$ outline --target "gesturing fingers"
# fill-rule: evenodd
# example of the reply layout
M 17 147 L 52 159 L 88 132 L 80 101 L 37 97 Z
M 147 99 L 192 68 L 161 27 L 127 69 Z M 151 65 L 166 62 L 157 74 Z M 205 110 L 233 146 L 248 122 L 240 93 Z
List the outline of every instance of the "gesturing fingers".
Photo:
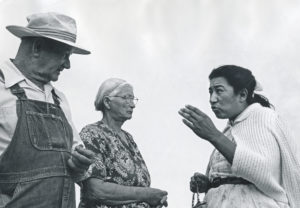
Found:
M 193 123 L 189 122 L 188 120 L 182 119 L 183 123 L 187 126 L 192 130 L 194 130 L 195 127 L 194 127 Z
M 180 109 L 178 113 L 183 117 L 191 122 L 195 123 L 196 121 L 201 120 L 201 116 L 197 115 L 198 114 L 193 111 L 186 108 L 181 108 L 183 109 Z
M 198 121 L 202 123 L 203 122 L 205 122 L 206 123 L 209 118 L 207 115 L 197 108 L 194 107 L 190 105 L 186 105 L 185 109 L 190 112 L 190 115 Z
M 186 112 L 185 109 L 181 109 L 178 113 L 187 121 L 188 121 L 192 123 L 196 122 L 196 120 L 188 113 L 190 112 Z
M 200 124 L 198 124 L 202 119 L 202 118 L 194 112 L 193 111 L 186 108 L 181 108 L 183 109 L 180 109 L 179 113 L 184 119 L 182 120 L 185 125 L 187 126 L 196 133 L 195 131 L 197 130 L 197 126 Z
M 191 105 L 187 105 L 185 106 L 186 108 L 187 109 L 191 111 L 200 116 L 206 116 L 206 114 L 202 112 L 202 111 L 195 107 Z
M 191 118 L 195 119 L 195 121 L 199 121 L 203 120 L 206 116 L 206 114 L 205 114 L 201 111 L 195 107 L 194 107 L 190 105 L 186 105 L 185 108 L 180 109 L 179 114 L 183 116 L 184 117 L 189 120 Z
M 195 134 L 202 138 L 206 140 L 208 140 L 212 139 L 215 135 L 218 132 L 210 118 L 204 113 L 198 109 L 190 105 L 186 105 L 184 108 L 180 109 L 178 113 L 184 118 L 182 121 L 187 126 L 192 130 L 193 130 Z

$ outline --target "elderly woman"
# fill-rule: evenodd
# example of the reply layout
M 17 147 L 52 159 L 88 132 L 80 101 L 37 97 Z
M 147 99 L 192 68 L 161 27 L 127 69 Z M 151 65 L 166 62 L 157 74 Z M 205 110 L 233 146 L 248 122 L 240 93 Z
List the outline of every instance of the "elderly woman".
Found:
M 103 82 L 99 89 L 95 102 L 95 108 L 103 113 L 102 120 L 84 127 L 80 133 L 80 135 L 87 149 L 92 150 L 96 156 L 88 171 L 87 178 L 83 183 L 83 187 L 81 191 L 81 202 L 79 207 L 98 208 L 143 208 L 167 206 L 167 192 L 154 188 L 150 188 L 150 176 L 145 163 L 131 134 L 121 128 L 125 121 L 131 119 L 137 100 L 134 96 L 133 87 L 128 83 L 122 79 L 112 78 Z
M 247 69 L 232 65 L 225 65 L 213 70 L 209 76 L 210 82 L 209 92 L 211 108 L 217 117 L 221 119 L 229 119 L 228 124 L 223 133 L 217 130 L 209 117 L 198 109 L 189 105 L 179 111 L 179 114 L 184 117 L 183 122 L 197 135 L 203 139 L 209 141 L 215 148 L 211 156 L 206 175 L 207 176 L 197 173 L 191 178 L 190 187 L 193 192 L 205 192 L 204 201 L 207 203 L 196 207 L 219 208 L 254 208 L 258 207 L 271 208 L 300 208 L 300 166 L 298 158 L 296 158 L 296 146 L 289 130 L 280 117 L 276 114 L 271 105 L 265 97 L 255 92 L 260 88 L 251 72 Z

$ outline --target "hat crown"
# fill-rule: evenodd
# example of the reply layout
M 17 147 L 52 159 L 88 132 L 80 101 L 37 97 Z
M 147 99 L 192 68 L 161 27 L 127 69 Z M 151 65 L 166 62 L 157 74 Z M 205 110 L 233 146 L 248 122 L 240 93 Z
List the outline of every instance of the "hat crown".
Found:
M 74 19 L 68 16 L 61 14 L 53 12 L 48 12 L 50 13 L 43 13 L 33 14 L 27 17 L 28 24 L 27 27 L 28 28 L 35 30 L 35 31 L 40 33 L 70 41 L 74 43 L 76 42 L 76 32 L 77 34 L 76 22 Z
M 26 27 L 13 25 L 10 25 L 5 28 L 9 31 L 14 35 L 20 38 L 29 37 L 41 37 L 51 39 L 68 45 L 72 47 L 73 53 L 80 54 L 90 54 L 90 51 L 84 49 L 80 47 L 76 43 L 77 30 L 76 25 L 76 21 L 72 18 L 68 16 L 59 13 L 53 12 L 46 13 L 39 13 L 33 14 L 27 17 L 28 23 Z

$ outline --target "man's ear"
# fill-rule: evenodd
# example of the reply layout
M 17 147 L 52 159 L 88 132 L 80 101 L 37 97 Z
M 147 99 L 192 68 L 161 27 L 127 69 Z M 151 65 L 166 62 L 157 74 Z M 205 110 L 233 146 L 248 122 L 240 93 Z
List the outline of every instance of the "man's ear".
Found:
M 105 108 L 109 110 L 111 108 L 110 105 L 110 99 L 108 97 L 104 97 L 103 102 L 103 106 L 104 104 Z
M 42 49 L 43 44 L 43 40 L 40 38 L 36 38 L 32 43 L 32 53 L 34 57 L 39 57 Z
M 248 94 L 248 90 L 245 88 L 243 89 L 239 92 L 240 96 L 240 100 L 241 102 L 245 102 L 247 100 Z

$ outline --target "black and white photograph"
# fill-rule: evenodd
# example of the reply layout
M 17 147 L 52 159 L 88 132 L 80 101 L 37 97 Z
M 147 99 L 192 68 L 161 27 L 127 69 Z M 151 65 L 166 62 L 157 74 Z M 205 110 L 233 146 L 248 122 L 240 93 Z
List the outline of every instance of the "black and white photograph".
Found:
M 8 0 L 0 0 L 0 208 L 185 208 L 300 208 L 300 110 L 300 0 L 276 0 L 272 1 L 250 0 L 240 1 L 230 0 Z

